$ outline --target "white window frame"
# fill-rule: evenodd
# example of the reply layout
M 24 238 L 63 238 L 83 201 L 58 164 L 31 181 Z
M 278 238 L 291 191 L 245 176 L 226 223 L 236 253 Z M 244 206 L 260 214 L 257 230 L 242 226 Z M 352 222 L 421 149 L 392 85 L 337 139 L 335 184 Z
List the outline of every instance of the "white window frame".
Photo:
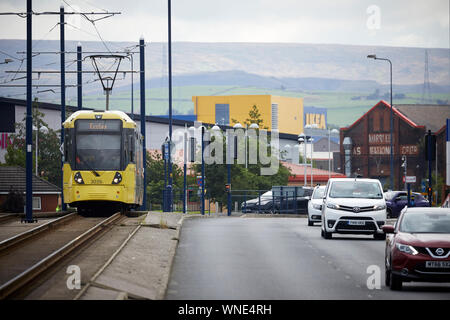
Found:
M 40 210 L 42 209 L 41 198 L 42 197 L 33 196 L 32 201 L 32 206 L 33 206 L 32 210 Z M 35 201 L 37 200 L 38 207 L 35 207 Z

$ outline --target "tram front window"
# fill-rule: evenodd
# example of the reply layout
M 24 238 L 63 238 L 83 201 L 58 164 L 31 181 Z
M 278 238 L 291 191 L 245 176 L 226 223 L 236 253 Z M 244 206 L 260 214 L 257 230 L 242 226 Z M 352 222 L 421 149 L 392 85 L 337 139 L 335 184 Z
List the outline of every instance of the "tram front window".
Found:
M 79 170 L 120 170 L 120 160 L 121 136 L 117 134 L 94 134 L 78 134 L 76 141 L 76 155 L 75 159 L 76 163 L 76 168 Z

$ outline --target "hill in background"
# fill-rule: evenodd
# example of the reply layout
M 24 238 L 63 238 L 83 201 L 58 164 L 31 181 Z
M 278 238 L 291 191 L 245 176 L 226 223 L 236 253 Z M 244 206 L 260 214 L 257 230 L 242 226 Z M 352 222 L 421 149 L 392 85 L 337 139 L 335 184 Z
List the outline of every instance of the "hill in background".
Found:
M 389 100 L 389 66 L 387 62 L 367 59 L 367 54 L 375 53 L 380 57 L 388 57 L 393 62 L 394 103 L 419 103 L 422 96 L 425 49 L 419 48 L 383 47 L 336 45 L 268 43 L 188 43 L 178 42 L 173 44 L 173 105 L 176 113 L 187 114 L 193 112 L 192 95 L 248 94 L 270 94 L 303 97 L 305 106 L 328 107 L 329 122 L 339 125 L 348 125 L 381 99 Z M 168 107 L 167 78 L 167 43 L 146 43 L 146 82 L 147 114 L 167 114 Z M 428 49 L 429 67 L 433 103 L 447 103 L 450 99 L 450 69 L 448 49 Z M 131 76 L 119 73 L 111 99 L 111 107 L 131 112 Z M 104 101 L 101 86 L 94 75 L 84 74 L 83 79 L 84 104 L 89 107 L 104 108 Z M 33 70 L 59 70 L 59 55 L 37 55 L 33 60 Z M 16 61 L 7 65 L 0 65 L 0 82 L 19 84 L 25 80 L 9 82 L 13 78 L 19 78 L 25 74 L 4 74 L 5 70 L 25 71 L 26 65 Z M 20 58 L 16 52 L 25 50 L 25 40 L 0 40 L 0 50 Z M 33 51 L 59 51 L 59 41 L 35 41 Z M 59 103 L 59 87 L 52 92 L 41 89 L 35 90 L 40 100 Z M 24 99 L 25 88 L 0 88 L 0 95 Z M 106 51 L 101 42 L 83 42 L 83 51 Z M 139 79 L 137 74 L 134 78 L 134 110 L 139 111 Z M 59 83 L 59 76 L 40 74 L 38 84 Z M 106 43 L 112 52 L 138 44 L 129 42 Z M 66 54 L 66 70 L 76 70 L 75 55 Z M 76 89 L 67 88 L 68 104 L 76 104 Z M 66 40 L 66 51 L 75 51 L 77 42 Z M 131 70 L 130 62 L 123 59 L 120 70 Z M 66 84 L 76 84 L 76 77 L 68 74 Z M 92 70 L 90 59 L 85 59 L 83 70 Z M 138 66 L 139 55 L 134 55 L 135 70 Z

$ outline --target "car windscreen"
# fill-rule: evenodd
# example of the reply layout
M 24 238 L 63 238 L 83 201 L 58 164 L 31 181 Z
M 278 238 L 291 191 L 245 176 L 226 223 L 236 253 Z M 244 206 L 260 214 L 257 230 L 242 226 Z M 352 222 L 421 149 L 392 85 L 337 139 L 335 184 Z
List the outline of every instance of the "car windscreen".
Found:
M 383 192 L 378 182 L 374 181 L 363 181 L 354 180 L 350 181 L 336 181 L 332 183 L 329 195 L 332 198 L 360 198 L 383 199 Z
M 415 213 L 411 214 L 405 213 L 402 219 L 399 229 L 401 232 L 414 233 L 450 233 L 450 213 L 429 213 L 425 212 L 423 213 Z
M 314 191 L 312 199 L 313 198 L 314 199 L 322 199 L 324 195 L 325 188 L 318 188 Z

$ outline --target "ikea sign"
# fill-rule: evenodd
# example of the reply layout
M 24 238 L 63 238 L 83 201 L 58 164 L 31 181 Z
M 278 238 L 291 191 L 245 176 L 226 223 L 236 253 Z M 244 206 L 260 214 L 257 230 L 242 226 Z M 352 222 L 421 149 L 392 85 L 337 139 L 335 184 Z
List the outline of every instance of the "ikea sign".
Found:
M 326 129 L 327 127 L 327 109 L 325 108 L 309 107 L 304 107 L 304 126 L 306 125 L 310 125 L 315 124 L 317 125 L 319 129 Z

